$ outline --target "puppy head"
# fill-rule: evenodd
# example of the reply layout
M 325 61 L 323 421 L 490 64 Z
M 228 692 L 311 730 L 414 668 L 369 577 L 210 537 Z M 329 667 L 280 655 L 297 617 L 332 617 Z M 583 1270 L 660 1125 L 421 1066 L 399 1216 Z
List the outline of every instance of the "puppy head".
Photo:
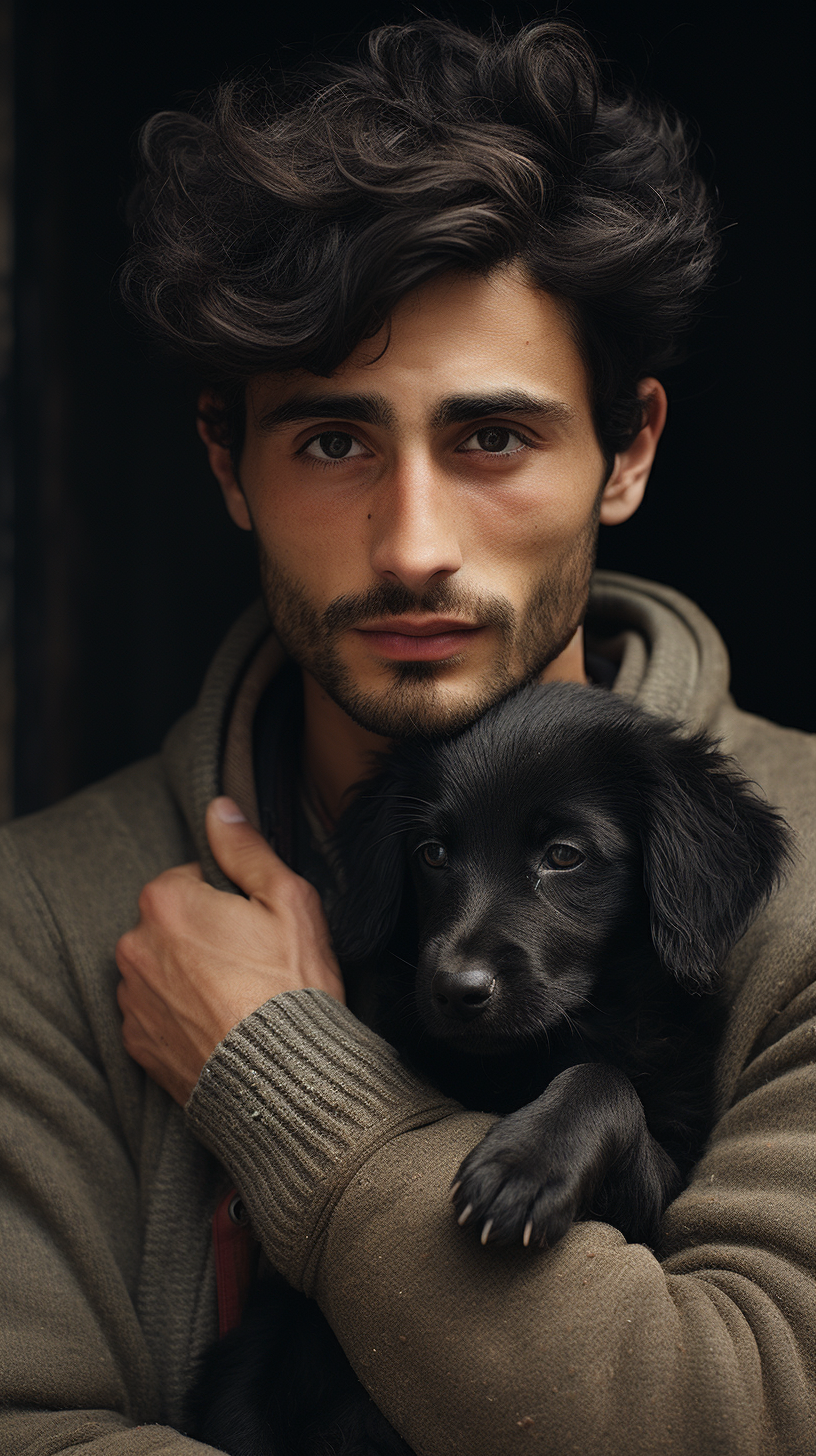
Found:
M 690 992 L 711 989 L 721 962 L 777 883 L 787 852 L 786 828 L 704 736 L 684 738 L 677 728 L 597 689 L 558 684 L 521 690 L 451 741 L 406 744 L 390 757 L 381 778 L 364 787 L 340 826 L 338 841 L 349 889 L 334 936 L 340 955 L 363 959 L 385 946 L 393 930 L 407 885 L 413 884 L 419 914 L 418 1007 L 429 1032 L 475 1051 L 498 1050 L 519 1035 L 547 1033 L 585 1007 L 610 955 L 648 922 L 655 952 L 666 971 Z

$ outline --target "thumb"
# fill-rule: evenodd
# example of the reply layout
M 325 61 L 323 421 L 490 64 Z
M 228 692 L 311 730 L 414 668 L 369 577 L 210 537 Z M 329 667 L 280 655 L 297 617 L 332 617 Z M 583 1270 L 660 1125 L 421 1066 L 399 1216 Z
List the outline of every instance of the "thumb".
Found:
M 210 802 L 206 815 L 206 831 L 212 853 L 217 863 L 226 876 L 248 896 L 267 902 L 278 883 L 292 873 L 267 842 L 251 825 L 231 797 L 218 797 Z

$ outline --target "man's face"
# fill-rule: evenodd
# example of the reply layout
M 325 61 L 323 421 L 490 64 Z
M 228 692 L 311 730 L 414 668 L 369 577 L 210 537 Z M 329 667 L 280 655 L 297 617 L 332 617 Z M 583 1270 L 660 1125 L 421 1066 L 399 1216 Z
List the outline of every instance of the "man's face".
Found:
M 484 278 L 449 273 L 415 291 L 394 310 L 389 331 L 361 344 L 329 380 L 303 372 L 257 377 L 248 392 L 246 439 L 239 482 L 257 538 L 264 592 L 278 634 L 290 653 L 357 724 L 386 738 L 452 731 L 472 720 L 516 686 L 534 678 L 571 643 L 584 613 L 593 563 L 605 464 L 592 422 L 586 371 L 561 306 L 508 269 Z

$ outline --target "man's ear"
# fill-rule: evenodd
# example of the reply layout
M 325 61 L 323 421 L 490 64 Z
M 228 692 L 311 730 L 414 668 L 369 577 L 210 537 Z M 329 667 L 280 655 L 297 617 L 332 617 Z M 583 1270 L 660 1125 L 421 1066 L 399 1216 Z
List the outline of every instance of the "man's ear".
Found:
M 600 513 L 601 524 L 616 525 L 627 520 L 641 504 L 659 440 L 665 424 L 667 409 L 667 397 L 663 387 L 655 378 L 645 378 L 638 383 L 637 391 L 640 398 L 648 402 L 648 414 L 645 423 L 628 449 L 616 455 L 612 472 L 603 492 Z
M 242 529 L 252 531 L 253 525 L 244 495 L 235 472 L 231 451 L 219 436 L 214 420 L 221 407 L 221 402 L 211 389 L 204 389 L 198 399 L 197 429 L 207 451 L 210 466 L 221 488 L 228 511 L 234 523 Z

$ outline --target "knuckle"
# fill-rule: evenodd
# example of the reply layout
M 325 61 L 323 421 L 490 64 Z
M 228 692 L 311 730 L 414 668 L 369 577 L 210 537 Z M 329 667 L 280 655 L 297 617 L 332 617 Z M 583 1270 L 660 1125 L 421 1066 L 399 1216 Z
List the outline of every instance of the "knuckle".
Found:
M 130 976 L 138 975 L 144 960 L 144 954 L 143 935 L 137 930 L 132 930 L 120 939 L 115 948 L 115 963 L 122 977 L 126 979 Z
M 160 908 L 163 900 L 161 885 L 159 880 L 153 880 L 144 886 L 139 896 L 138 903 L 138 909 L 143 918 L 150 918 L 156 914 Z
M 167 870 L 146 884 L 141 891 L 138 902 L 138 908 L 143 919 L 154 920 L 165 920 L 171 916 L 173 911 L 178 905 L 184 891 L 186 883 L 176 870 Z
M 118 968 L 121 970 L 129 965 L 132 958 L 132 950 L 134 935 L 134 931 L 129 931 L 121 936 L 116 945 L 115 950 L 115 960 Z
M 322 910 L 322 906 L 319 894 L 313 885 L 305 880 L 300 880 L 300 887 L 301 901 L 305 909 L 313 913 Z
M 316 890 L 308 881 L 297 875 L 292 874 L 281 884 L 281 898 L 287 907 L 296 911 L 312 910 L 315 904 L 319 904 L 319 897 Z

